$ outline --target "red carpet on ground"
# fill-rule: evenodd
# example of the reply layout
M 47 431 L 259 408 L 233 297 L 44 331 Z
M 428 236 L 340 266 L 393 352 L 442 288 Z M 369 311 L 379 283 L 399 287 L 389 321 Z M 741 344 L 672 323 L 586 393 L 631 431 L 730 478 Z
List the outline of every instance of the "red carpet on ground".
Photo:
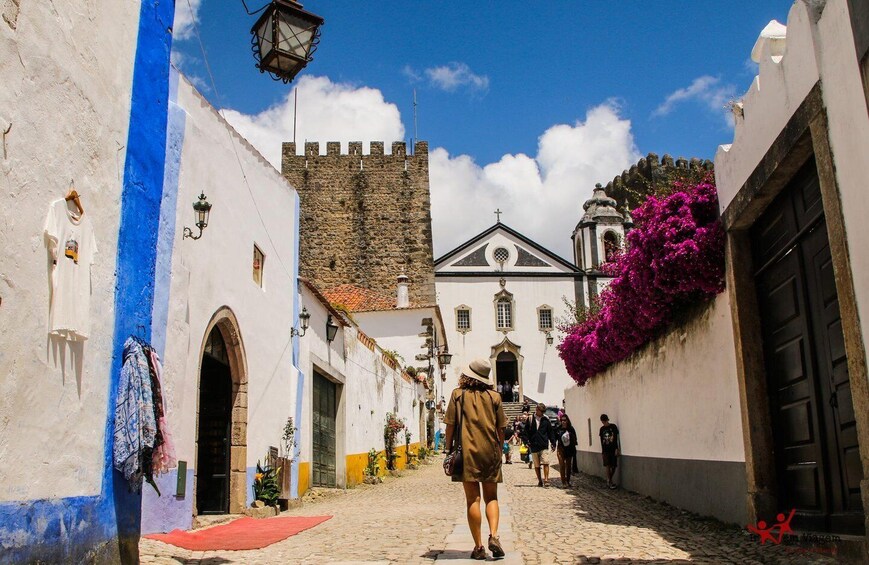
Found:
M 166 534 L 151 534 L 143 537 L 174 545 L 188 550 L 199 551 L 228 550 L 247 550 L 263 548 L 317 525 L 331 518 L 331 516 L 291 516 L 260 519 L 244 517 L 225 524 L 197 531 L 174 530 Z

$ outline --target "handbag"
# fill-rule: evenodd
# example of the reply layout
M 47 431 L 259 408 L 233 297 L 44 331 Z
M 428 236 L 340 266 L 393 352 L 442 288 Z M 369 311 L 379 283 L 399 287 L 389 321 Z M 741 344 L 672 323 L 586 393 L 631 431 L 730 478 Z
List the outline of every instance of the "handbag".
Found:
M 461 474 L 462 470 L 462 456 L 461 433 L 463 410 L 462 400 L 464 395 L 464 390 L 459 400 L 459 415 L 457 425 L 453 435 L 453 442 L 452 448 L 445 458 L 443 465 L 444 471 L 447 476 L 455 476 Z

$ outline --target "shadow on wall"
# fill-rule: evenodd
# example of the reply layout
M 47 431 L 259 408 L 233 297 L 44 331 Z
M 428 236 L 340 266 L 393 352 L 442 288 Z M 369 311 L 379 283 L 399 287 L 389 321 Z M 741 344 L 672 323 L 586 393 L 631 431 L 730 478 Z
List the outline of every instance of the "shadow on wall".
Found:
M 78 397 L 81 398 L 82 391 L 83 358 L 85 341 L 70 341 L 63 337 L 49 334 L 47 337 L 46 348 L 46 359 L 52 361 L 55 367 L 60 367 L 64 386 L 66 385 L 68 374 L 68 368 L 72 372 L 76 381 Z

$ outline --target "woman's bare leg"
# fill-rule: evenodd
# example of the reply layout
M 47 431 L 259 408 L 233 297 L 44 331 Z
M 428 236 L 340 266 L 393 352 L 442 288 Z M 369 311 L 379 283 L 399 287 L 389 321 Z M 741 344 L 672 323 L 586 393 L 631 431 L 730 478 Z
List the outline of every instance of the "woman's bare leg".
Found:
M 482 490 L 483 496 L 486 506 L 486 515 L 491 535 L 498 538 L 498 531 L 500 514 L 497 491 L 498 483 L 492 483 L 482 483 Z M 478 522 L 478 533 L 479 531 L 479 520 Z
M 468 524 L 475 544 L 475 548 L 482 546 L 481 531 L 480 488 L 480 483 L 476 482 L 463 482 L 463 485 L 466 498 L 466 508 Z M 488 515 L 488 504 L 487 506 L 487 517 Z

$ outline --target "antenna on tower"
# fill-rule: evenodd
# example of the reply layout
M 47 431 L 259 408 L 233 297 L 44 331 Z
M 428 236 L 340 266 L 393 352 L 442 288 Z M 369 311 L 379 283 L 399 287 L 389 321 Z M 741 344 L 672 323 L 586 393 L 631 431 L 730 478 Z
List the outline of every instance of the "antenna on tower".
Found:
M 293 142 L 295 145 L 296 139 L 296 130 L 297 118 L 298 96 L 298 85 L 294 89 L 294 101 L 293 124 Z
M 418 141 L 417 117 L 417 108 L 418 104 L 417 100 L 416 91 L 414 87 L 413 92 L 413 106 L 414 128 L 414 141 Z

